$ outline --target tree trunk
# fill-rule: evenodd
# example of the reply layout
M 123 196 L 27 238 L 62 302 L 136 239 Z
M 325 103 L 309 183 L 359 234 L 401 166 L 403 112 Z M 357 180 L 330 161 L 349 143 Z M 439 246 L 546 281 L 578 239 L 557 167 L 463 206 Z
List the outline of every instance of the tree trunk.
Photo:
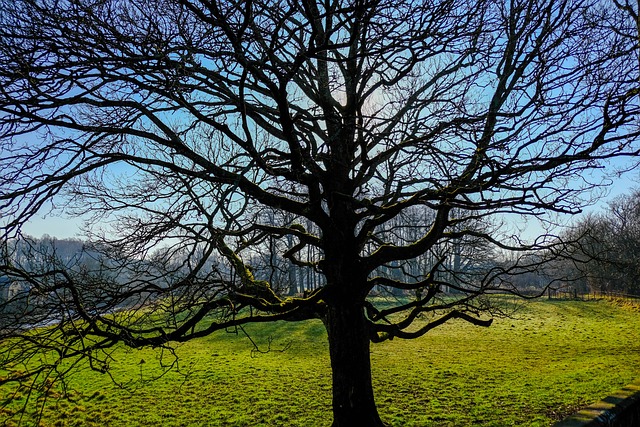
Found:
M 355 426 L 378 427 L 385 426 L 378 414 L 374 399 L 371 377 L 370 350 L 370 341 L 362 305 L 335 305 L 331 304 L 328 308 L 325 324 L 328 334 L 333 385 L 333 411 L 334 419 L 332 427 L 351 427 Z

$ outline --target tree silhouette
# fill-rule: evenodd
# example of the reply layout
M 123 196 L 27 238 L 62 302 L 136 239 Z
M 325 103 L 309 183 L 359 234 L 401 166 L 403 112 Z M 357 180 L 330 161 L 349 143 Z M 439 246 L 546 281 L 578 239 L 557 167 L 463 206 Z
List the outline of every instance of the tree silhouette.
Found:
M 327 328 L 333 377 L 333 426 L 382 425 L 374 402 L 369 358 L 370 344 L 392 338 L 416 338 L 454 317 L 482 326 L 491 322 L 481 295 L 495 290 L 510 291 L 508 275 L 524 270 L 499 264 L 461 262 L 471 248 L 530 251 L 549 248 L 551 238 L 528 244 L 499 226 L 501 215 L 540 217 L 579 211 L 584 193 L 600 182 L 588 173 L 615 157 L 636 154 L 638 76 L 635 39 L 624 37 L 636 25 L 623 10 L 590 0 L 293 1 L 160 0 L 2 0 L 0 10 L 1 226 L 8 243 L 33 216 L 51 209 L 88 218 L 84 228 L 102 257 L 96 268 L 73 269 L 52 260 L 34 270 L 6 255 L 3 274 L 21 283 L 29 303 L 2 332 L 7 351 L 2 363 L 7 366 L 43 350 L 58 353 L 58 360 L 86 358 L 96 370 L 107 370 L 105 351 L 120 342 L 132 347 L 164 346 L 251 322 L 321 318 Z M 274 249 L 288 278 L 303 270 L 314 286 L 305 288 L 270 282 L 268 256 Z M 59 362 L 44 363 L 1 381 L 17 380 L 55 369 Z M 374 294 L 395 289 L 395 305 L 378 305 Z M 48 321 L 49 327 L 25 330 Z

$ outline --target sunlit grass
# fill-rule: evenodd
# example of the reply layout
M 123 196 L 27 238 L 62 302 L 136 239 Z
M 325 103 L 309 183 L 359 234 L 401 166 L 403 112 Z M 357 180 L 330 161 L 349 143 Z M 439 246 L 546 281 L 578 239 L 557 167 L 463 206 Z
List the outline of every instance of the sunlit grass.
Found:
M 640 376 L 640 312 L 607 302 L 539 301 L 527 304 L 511 318 L 497 319 L 491 328 L 479 328 L 460 322 L 452 322 L 417 340 L 385 342 L 372 347 L 373 373 L 376 396 L 383 419 L 394 426 L 547 426 L 578 408 L 598 400 Z M 285 323 L 249 326 L 246 330 L 262 349 L 266 349 L 271 338 L 271 353 L 256 353 L 244 334 L 221 333 L 202 339 L 179 345 L 176 350 L 179 368 L 153 381 L 161 372 L 158 351 L 133 351 L 122 348 L 117 351 L 110 370 L 117 383 L 108 376 L 84 370 L 69 378 L 66 391 L 57 389 L 50 392 L 42 414 L 41 426 L 328 426 L 331 420 L 331 378 L 326 337 L 322 323 L 315 321 L 301 324 Z M 8 426 L 16 425 L 20 414 L 14 414 L 27 397 L 27 390 L 21 390 L 0 414 Z M 22 425 L 33 425 L 38 401 L 28 403 Z M 174 359 L 165 352 L 163 360 L 167 364 Z

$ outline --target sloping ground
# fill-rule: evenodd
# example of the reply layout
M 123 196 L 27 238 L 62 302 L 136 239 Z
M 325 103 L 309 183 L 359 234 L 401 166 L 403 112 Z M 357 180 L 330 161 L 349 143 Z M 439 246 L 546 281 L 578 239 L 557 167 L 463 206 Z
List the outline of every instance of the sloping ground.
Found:
M 497 319 L 492 327 L 484 329 L 457 322 L 448 324 L 420 339 L 411 341 L 396 340 L 373 346 L 374 383 L 382 417 L 393 426 L 549 426 L 580 408 L 600 400 L 640 377 L 640 316 L 638 312 L 603 301 L 587 302 L 542 300 L 525 304 L 510 318 Z M 179 371 L 172 371 L 154 381 L 149 381 L 162 373 L 157 352 L 119 349 L 111 368 L 117 385 L 109 377 L 85 370 L 70 378 L 66 390 L 51 390 L 42 413 L 42 426 L 326 426 L 330 424 L 330 373 L 326 338 L 320 321 L 301 324 L 254 325 L 246 330 L 264 351 L 271 341 L 271 352 L 264 354 L 253 352 L 251 342 L 242 334 L 219 334 L 177 347 Z M 20 390 L 3 410 L 0 420 L 11 426 L 17 424 L 19 414 L 15 412 L 27 399 L 27 390 Z M 33 418 L 38 409 L 36 397 L 32 394 L 22 425 L 34 425 Z M 166 364 L 174 359 L 165 352 L 163 360 Z

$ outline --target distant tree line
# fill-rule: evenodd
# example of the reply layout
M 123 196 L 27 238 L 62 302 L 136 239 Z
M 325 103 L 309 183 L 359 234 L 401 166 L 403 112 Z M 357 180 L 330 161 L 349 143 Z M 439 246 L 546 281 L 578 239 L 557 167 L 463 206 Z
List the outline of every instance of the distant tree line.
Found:
M 443 242 L 421 256 L 401 262 L 392 262 L 378 268 L 375 273 L 390 280 L 416 282 L 430 272 L 443 281 L 442 293 L 451 293 L 474 286 L 492 270 L 502 275 L 503 288 L 538 294 L 548 288 L 570 288 L 580 293 L 593 292 L 618 292 L 640 295 L 640 190 L 614 199 L 602 212 L 588 214 L 574 224 L 560 239 L 571 243 L 564 246 L 558 243 L 554 254 L 512 252 L 498 253 L 484 241 L 470 236 Z M 95 275 L 111 278 L 115 287 L 133 281 L 139 288 L 165 274 L 167 281 L 188 267 L 185 263 L 190 258 L 202 260 L 210 271 L 224 276 L 233 281 L 234 271 L 221 259 L 214 254 L 203 254 L 199 257 L 174 251 L 171 246 L 150 248 L 154 255 L 143 262 L 124 254 L 105 253 L 106 249 L 78 239 L 60 239 L 46 235 L 39 238 L 28 237 L 4 243 L 2 254 L 5 262 L 19 270 L 35 273 L 57 266 L 86 280 Z M 270 236 L 255 245 L 249 264 L 257 278 L 271 282 L 279 295 L 297 295 L 316 290 L 325 284 L 323 274 L 307 267 L 322 256 L 314 246 L 296 247 L 298 243 L 289 236 Z M 432 221 L 433 211 L 416 207 L 408 210 L 376 231 L 388 241 L 400 246 L 412 242 Z M 25 278 L 3 276 L 0 281 L 0 308 L 6 312 L 8 306 L 24 305 L 34 292 Z M 260 213 L 264 223 L 279 227 L 295 227 L 303 220 L 271 209 Z M 478 221 L 465 227 L 485 231 L 492 225 Z M 377 286 L 377 293 L 405 294 L 402 290 Z M 121 307 L 141 305 L 150 302 L 138 299 L 134 301 L 121 301 Z M 305 222 L 301 226 L 313 233 L 313 224 Z M 511 266 L 511 274 L 505 274 L 506 265 Z M 553 262 L 548 262 L 547 257 L 558 258 Z
M 189 254 L 178 251 L 168 242 L 148 249 L 153 254 L 144 262 L 125 252 L 120 254 L 114 253 L 112 249 L 78 239 L 60 239 L 46 235 L 40 238 L 24 237 L 3 242 L 3 262 L 15 275 L 4 276 L 0 286 L 0 306 L 22 307 L 37 293 L 41 299 L 45 293 L 52 299 L 60 298 L 54 282 L 49 290 L 35 289 L 24 272 L 35 274 L 56 267 L 79 280 L 89 283 L 94 275 L 110 280 L 115 288 L 127 284 L 141 289 L 162 277 L 167 281 L 192 267 L 187 264 L 194 261 L 206 264 L 204 269 L 233 281 L 235 273 L 217 254 Z M 491 247 L 481 239 L 466 236 L 461 239 L 444 240 L 429 251 L 413 259 L 387 263 L 376 270 L 377 275 L 392 281 L 415 283 L 430 273 L 443 283 L 441 291 L 447 295 L 475 287 L 488 270 L 499 267 L 501 263 Z M 296 241 L 289 236 L 271 236 L 254 243 L 254 248 L 248 263 L 257 279 L 269 281 L 278 295 L 297 295 L 316 290 L 325 284 L 324 276 L 316 269 L 307 267 L 322 256 L 316 247 L 306 246 L 301 249 Z M 433 211 L 415 206 L 375 231 L 395 245 L 405 245 L 417 238 L 433 220 Z M 300 218 L 270 210 L 259 213 L 264 223 L 276 227 L 290 227 L 302 226 Z M 403 290 L 379 285 L 376 289 L 377 293 L 413 296 L 415 292 L 408 293 Z M 108 307 L 112 309 L 149 304 L 148 300 L 139 298 L 135 300 L 122 300 L 119 307 Z M 491 226 L 477 219 L 473 224 L 465 224 L 465 228 L 475 228 L 479 232 Z M 311 232 L 315 231 L 312 224 L 305 222 L 304 227 Z M 96 295 L 95 309 L 100 310 L 100 297 Z
M 574 242 L 567 247 L 567 259 L 555 267 L 567 271 L 572 279 L 571 286 L 579 292 L 620 293 L 640 295 L 640 191 L 636 190 L 629 194 L 619 196 L 611 201 L 604 210 L 584 216 L 566 233 L 563 239 Z
M 117 275 L 112 272 L 113 265 L 107 265 L 103 256 L 80 239 L 58 239 L 45 234 L 42 238 L 25 237 L 2 241 L 1 261 L 4 273 L 0 278 L 0 302 L 1 326 L 6 329 L 18 325 L 41 325 L 60 320 L 61 315 L 54 312 L 60 302 L 74 299 L 73 295 L 61 285 L 65 278 L 72 277 L 80 279 L 88 289 L 99 277 L 116 281 Z M 95 309 L 104 295 L 95 295 L 91 298 Z M 49 275 L 44 273 L 51 269 L 57 270 L 59 274 Z M 46 280 L 38 281 L 38 279 L 46 276 Z

